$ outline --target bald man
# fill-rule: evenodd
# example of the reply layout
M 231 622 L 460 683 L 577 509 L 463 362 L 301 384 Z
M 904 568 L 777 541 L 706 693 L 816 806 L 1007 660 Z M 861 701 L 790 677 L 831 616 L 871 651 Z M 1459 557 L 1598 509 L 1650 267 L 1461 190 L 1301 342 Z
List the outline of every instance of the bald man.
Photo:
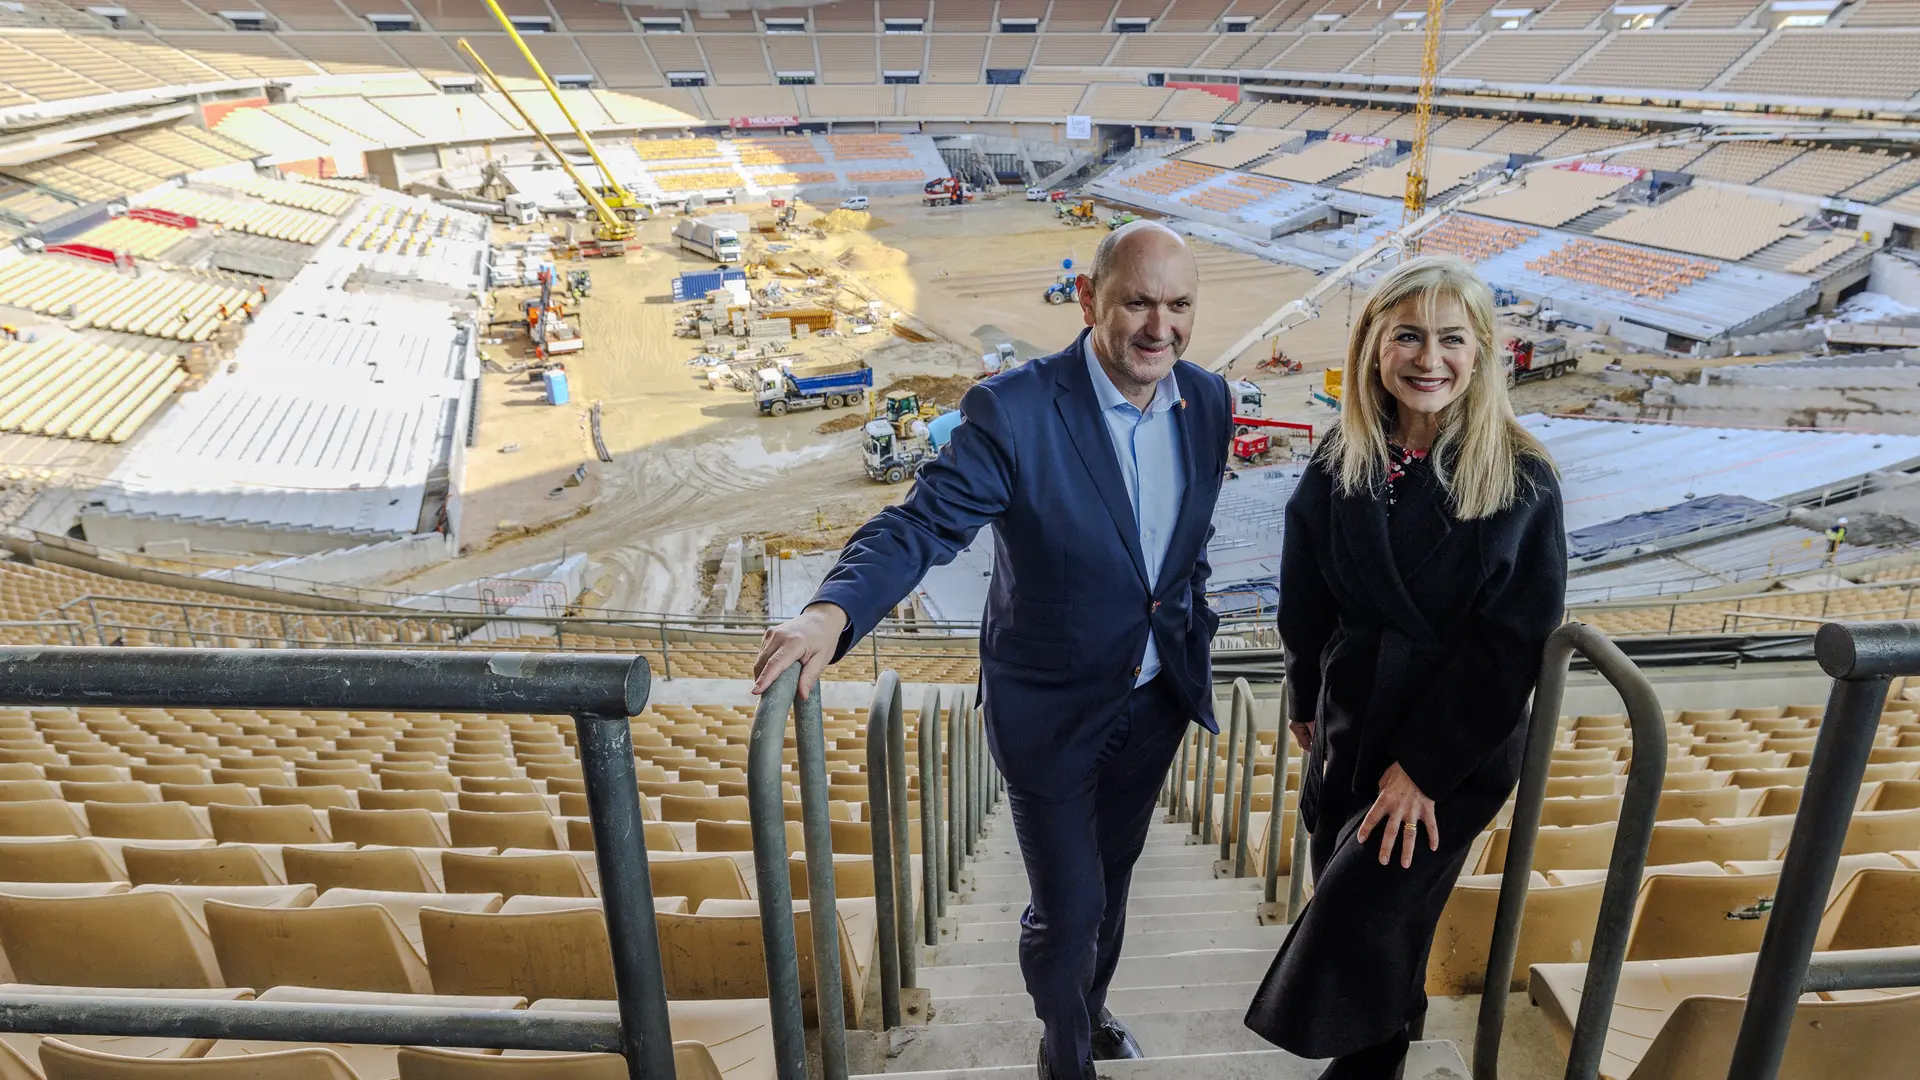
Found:
M 903 505 L 886 508 L 857 532 L 803 613 L 768 633 L 756 664 L 756 694 L 797 662 L 802 693 L 917 586 L 931 566 L 949 562 L 986 525 L 993 524 L 994 564 L 981 636 L 982 693 L 989 746 L 1004 777 L 1032 898 L 1022 917 L 1019 961 L 1043 1031 L 1038 1061 L 1041 1080 L 1094 1080 L 1094 1061 L 1145 1056 L 1129 1031 L 1104 1005 L 1120 955 L 1131 872 L 1144 844 L 1159 789 L 1190 721 L 1214 730 L 1209 648 L 1218 619 L 1206 603 L 1208 539 L 1233 429 L 1225 380 L 1180 359 L 1191 334 L 1197 300 L 1197 267 L 1178 233 L 1142 220 L 1108 234 L 1077 288 L 1087 328 L 1069 348 L 987 379 L 966 393 L 950 444 L 923 472 Z

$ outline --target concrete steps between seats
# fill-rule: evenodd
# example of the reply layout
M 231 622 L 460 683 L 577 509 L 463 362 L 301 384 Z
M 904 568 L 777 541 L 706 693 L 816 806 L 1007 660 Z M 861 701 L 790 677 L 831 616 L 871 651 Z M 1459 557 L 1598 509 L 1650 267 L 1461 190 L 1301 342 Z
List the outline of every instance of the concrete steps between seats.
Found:
M 1033 1064 L 1041 1031 L 1039 1020 L 1027 1019 L 960 1024 L 936 1024 L 894 1030 L 889 1055 L 889 1072 L 964 1069 Z M 1272 1046 L 1244 1026 L 1245 1006 L 1235 1008 L 1119 1015 L 1150 1057 L 1271 1050 Z
M 1208 894 L 1242 894 L 1249 911 L 1257 904 L 1261 880 L 1257 878 L 1196 878 L 1197 870 L 1148 870 L 1134 873 L 1130 890 L 1130 898 L 1189 896 Z M 962 897 L 971 904 L 1017 901 L 1025 903 L 1031 893 L 1024 877 L 1003 879 L 1007 884 L 990 883 Z
M 1211 876 L 1213 864 L 1218 857 L 1218 847 L 1210 845 L 1183 845 L 1145 851 L 1135 865 L 1135 881 L 1146 871 L 1165 871 L 1200 872 L 1205 876 Z M 974 861 L 968 869 L 977 883 L 1004 878 L 1025 879 L 1025 864 L 1018 856 L 990 861 Z
M 1266 950 L 1270 955 L 1277 952 L 1290 928 L 1284 925 L 1259 926 L 1250 913 L 1244 913 L 1238 926 L 1221 929 L 1169 929 L 1142 931 L 1130 919 L 1122 949 L 1122 964 L 1132 958 L 1163 956 L 1206 950 Z M 940 947 L 933 962 L 922 966 L 922 971 L 943 967 L 987 964 L 1005 959 L 1010 939 L 1017 942 L 1017 922 L 1015 938 L 951 944 Z
M 1237 904 L 1219 911 L 1156 915 L 1142 915 L 1130 906 L 1127 928 L 1128 935 L 1178 931 L 1214 931 L 1244 929 L 1257 925 L 1253 913 L 1246 905 Z M 1019 934 L 1019 906 L 1008 905 L 1006 921 L 987 921 L 971 920 L 955 923 L 955 933 L 947 944 L 978 942 L 1017 942 Z
M 1324 1070 L 1324 1063 L 1304 1060 L 1278 1050 L 1268 1050 L 1100 1062 L 1099 1075 L 1110 1080 L 1313 1080 Z M 1462 1080 L 1471 1074 L 1453 1045 L 1445 1042 L 1419 1042 L 1411 1047 L 1402 1080 Z M 1032 1080 L 1035 1066 L 1030 1062 L 1019 1065 L 886 1073 L 890 1080 Z
M 1272 948 L 1196 951 L 1173 955 L 1124 958 L 1117 968 L 1111 986 L 1117 987 L 1200 985 L 1211 981 L 1240 982 L 1258 981 L 1265 974 L 1275 955 Z M 953 997 L 1024 992 L 1025 983 L 1016 961 L 926 968 L 919 972 L 919 985 L 930 991 L 937 1003 Z
M 1212 891 L 1198 894 L 1142 895 L 1137 889 L 1129 898 L 1128 907 L 1129 917 L 1231 912 L 1253 913 L 1262 896 L 1256 879 L 1243 879 L 1248 882 L 1247 891 Z M 947 916 L 957 923 L 1017 921 L 1029 898 L 1029 893 L 1023 884 L 1017 894 L 1007 891 L 987 900 L 979 900 L 977 894 L 963 897 L 963 903 L 949 903 Z

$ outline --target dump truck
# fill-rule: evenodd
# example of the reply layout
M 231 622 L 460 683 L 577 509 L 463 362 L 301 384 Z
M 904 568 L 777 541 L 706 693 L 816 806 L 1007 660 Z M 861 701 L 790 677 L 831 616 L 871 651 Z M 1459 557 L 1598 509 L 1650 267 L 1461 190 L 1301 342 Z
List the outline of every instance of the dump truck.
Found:
M 756 399 L 760 414 L 767 416 L 783 416 L 789 412 L 813 408 L 832 409 L 865 403 L 867 391 L 873 384 L 873 372 L 864 361 L 850 361 L 845 363 L 790 369 L 767 367 L 757 373 Z
M 1565 373 L 1578 370 L 1579 358 L 1569 347 L 1564 338 L 1552 337 L 1531 341 L 1516 337 L 1506 340 L 1504 347 L 1511 385 L 1542 379 L 1556 378 Z
M 682 218 L 673 229 L 673 236 L 680 249 L 696 252 L 723 264 L 739 263 L 741 259 L 741 247 L 737 232 L 730 228 L 720 227 L 706 220 L 698 218 Z
M 903 435 L 885 418 L 877 418 L 864 425 L 863 465 L 870 480 L 898 485 L 913 476 L 937 455 L 926 434 L 926 424 L 922 421 L 915 420 L 916 429 Z

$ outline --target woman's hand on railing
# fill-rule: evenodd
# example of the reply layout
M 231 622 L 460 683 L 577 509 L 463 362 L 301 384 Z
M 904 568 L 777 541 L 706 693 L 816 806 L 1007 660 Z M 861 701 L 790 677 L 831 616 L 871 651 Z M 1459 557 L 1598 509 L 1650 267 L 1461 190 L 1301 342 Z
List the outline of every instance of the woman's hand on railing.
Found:
M 1401 847 L 1401 867 L 1410 867 L 1420 825 L 1425 824 L 1429 849 L 1437 851 L 1439 840 L 1434 800 L 1427 798 L 1396 761 L 1387 769 L 1379 781 L 1379 794 L 1363 819 L 1356 836 L 1357 842 L 1364 845 L 1375 826 L 1383 829 L 1379 857 L 1382 866 L 1390 863 L 1397 842 Z
M 1311 752 L 1313 736 L 1313 722 L 1289 722 L 1288 727 L 1297 743 L 1302 748 L 1303 756 Z M 1279 755 L 1283 762 L 1287 755 L 1283 747 L 1279 749 Z
M 751 692 L 756 695 L 763 694 L 786 669 L 796 662 L 802 664 L 798 692 L 801 699 L 809 698 L 822 672 L 832 659 L 840 637 L 850 620 L 838 605 L 823 602 L 810 605 L 800 615 L 767 631 L 754 664 L 755 681 Z

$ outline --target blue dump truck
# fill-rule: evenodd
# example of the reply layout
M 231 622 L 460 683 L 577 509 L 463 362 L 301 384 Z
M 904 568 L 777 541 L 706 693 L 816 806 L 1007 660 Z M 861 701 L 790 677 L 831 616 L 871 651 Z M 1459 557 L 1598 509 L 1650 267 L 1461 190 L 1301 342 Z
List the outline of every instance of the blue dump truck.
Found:
M 781 416 L 791 411 L 815 408 L 832 409 L 863 404 L 873 381 L 872 371 L 863 360 L 828 365 L 817 365 L 787 369 L 775 366 L 762 369 L 758 374 L 756 398 L 760 414 L 768 416 Z
M 723 289 L 725 281 L 746 279 L 745 271 L 738 268 L 726 267 L 703 272 L 684 272 L 673 279 L 671 284 L 673 301 L 680 302 L 704 299 L 709 293 Z

